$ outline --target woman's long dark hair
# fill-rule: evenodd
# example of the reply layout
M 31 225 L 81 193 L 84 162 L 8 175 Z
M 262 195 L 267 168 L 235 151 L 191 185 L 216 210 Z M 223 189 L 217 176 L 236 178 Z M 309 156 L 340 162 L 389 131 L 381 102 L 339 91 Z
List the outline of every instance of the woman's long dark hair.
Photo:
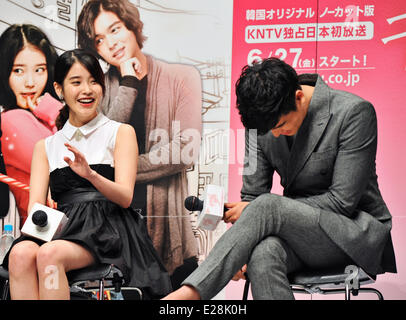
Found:
M 34 25 L 26 24 L 14 24 L 5 30 L 0 37 L 0 105 L 6 110 L 18 108 L 16 104 L 16 97 L 9 85 L 9 79 L 16 56 L 22 50 L 28 45 L 34 46 L 44 54 L 46 59 L 48 76 L 46 85 L 42 94 L 47 92 L 56 98 L 57 96 L 54 90 L 53 84 L 54 66 L 58 56 L 55 49 L 43 31 Z
M 105 92 L 105 87 L 104 74 L 102 69 L 98 61 L 94 55 L 81 49 L 76 49 L 67 51 L 57 58 L 55 69 L 54 79 L 63 89 L 63 83 L 72 66 L 77 62 L 83 65 L 93 77 L 97 83 L 101 84 L 103 96 Z M 69 106 L 65 104 L 65 106 L 61 109 L 59 114 L 56 120 L 56 126 L 58 130 L 62 129 L 69 117 Z

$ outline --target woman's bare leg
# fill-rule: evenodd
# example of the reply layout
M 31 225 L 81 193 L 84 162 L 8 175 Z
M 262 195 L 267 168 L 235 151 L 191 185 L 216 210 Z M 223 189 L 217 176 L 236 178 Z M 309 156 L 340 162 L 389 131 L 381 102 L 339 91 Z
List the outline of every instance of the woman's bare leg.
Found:
M 187 285 L 183 285 L 178 289 L 165 297 L 161 300 L 201 300 L 200 295 L 196 289 L 192 287 Z
M 70 294 L 68 281 L 65 273 L 71 270 L 78 269 L 91 265 L 95 260 L 89 251 L 83 247 L 73 242 L 62 240 L 55 240 L 41 246 L 38 251 L 37 258 L 37 265 L 39 285 L 39 298 L 42 300 L 70 300 Z
M 31 241 L 22 241 L 14 246 L 11 251 L 9 257 L 9 269 L 10 291 L 11 299 L 20 300 L 35 300 L 39 299 L 39 294 L 37 270 L 36 261 L 37 253 L 39 249 L 39 245 Z

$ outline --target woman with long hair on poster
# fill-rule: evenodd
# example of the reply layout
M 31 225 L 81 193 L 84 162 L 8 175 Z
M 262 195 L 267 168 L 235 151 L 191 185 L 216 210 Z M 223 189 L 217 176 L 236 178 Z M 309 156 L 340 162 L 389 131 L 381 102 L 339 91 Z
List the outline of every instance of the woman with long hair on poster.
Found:
M 35 143 L 41 139 L 51 135 L 56 131 L 55 120 L 62 105 L 57 99 L 53 86 L 53 74 L 54 66 L 57 56 L 55 49 L 44 32 L 35 26 L 27 24 L 14 24 L 5 30 L 0 38 L 0 94 L 2 142 L 2 148 L 7 175 L 25 184 L 29 184 L 31 165 L 31 160 Z M 27 216 L 27 209 L 29 196 L 27 191 L 11 186 L 10 188 L 15 197 L 22 225 Z

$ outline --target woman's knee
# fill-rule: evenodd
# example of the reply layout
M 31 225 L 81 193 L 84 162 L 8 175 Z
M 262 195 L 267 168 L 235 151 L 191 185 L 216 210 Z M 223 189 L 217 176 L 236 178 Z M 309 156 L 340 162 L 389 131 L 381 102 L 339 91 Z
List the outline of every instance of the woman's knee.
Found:
M 68 241 L 62 240 L 56 240 L 43 244 L 38 251 L 37 258 L 37 267 L 39 272 L 43 272 L 52 267 L 57 267 L 66 272 L 75 269 L 81 268 L 90 265 L 94 261 L 93 257 L 90 252 L 81 246 L 77 244 Z
M 13 246 L 10 252 L 9 259 L 9 268 L 10 276 L 17 274 L 25 273 L 33 268 L 36 268 L 36 260 L 39 247 L 37 244 L 31 241 L 23 241 Z
M 36 262 L 38 270 L 42 270 L 47 267 L 53 265 L 58 265 L 62 263 L 62 252 L 61 248 L 53 242 L 49 242 L 44 244 L 39 248 L 37 255 Z

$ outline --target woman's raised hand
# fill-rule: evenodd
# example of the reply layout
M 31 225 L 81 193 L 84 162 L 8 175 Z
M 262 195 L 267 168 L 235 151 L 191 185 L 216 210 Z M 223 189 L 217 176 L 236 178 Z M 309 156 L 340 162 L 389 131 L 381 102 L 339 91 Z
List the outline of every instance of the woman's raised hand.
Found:
M 78 150 L 74 147 L 68 143 L 63 144 L 67 147 L 67 149 L 73 153 L 75 157 L 73 161 L 68 157 L 64 157 L 64 160 L 74 172 L 83 178 L 88 179 L 94 174 L 94 170 L 91 169 L 84 155 Z
M 30 97 L 27 97 L 27 103 L 28 107 L 31 111 L 35 111 L 33 110 L 37 107 L 36 106 L 32 101 Z M 37 101 L 37 103 L 38 104 L 39 101 Z M 40 98 L 36 99 L 38 100 Z

